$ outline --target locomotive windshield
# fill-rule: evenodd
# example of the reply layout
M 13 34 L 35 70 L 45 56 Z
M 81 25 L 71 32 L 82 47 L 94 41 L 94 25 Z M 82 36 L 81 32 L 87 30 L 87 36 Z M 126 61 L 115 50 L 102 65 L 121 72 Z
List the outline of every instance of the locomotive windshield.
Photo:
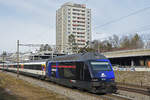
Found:
M 95 61 L 91 61 L 90 64 L 92 65 L 92 69 L 96 71 L 100 71 L 98 70 L 105 71 L 110 71 L 111 69 L 110 64 L 107 62 L 101 62 Z

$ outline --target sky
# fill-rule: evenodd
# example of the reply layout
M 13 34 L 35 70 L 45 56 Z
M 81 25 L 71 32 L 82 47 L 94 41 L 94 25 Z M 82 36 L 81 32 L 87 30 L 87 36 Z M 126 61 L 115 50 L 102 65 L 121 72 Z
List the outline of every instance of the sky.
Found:
M 86 7 L 91 9 L 92 13 L 92 40 L 96 40 L 94 39 L 100 40 L 105 38 L 105 39 L 114 34 L 118 36 L 127 35 L 131 35 L 137 32 L 139 34 L 145 38 L 150 39 L 147 35 L 149 34 L 150 36 L 150 0 L 0 0 L 0 54 L 4 51 L 9 52 L 16 52 L 17 46 L 17 40 L 19 40 L 21 44 L 49 44 L 53 45 L 55 44 L 56 28 L 55 30 L 56 24 L 56 10 L 61 7 L 61 5 L 67 2 L 86 4 Z M 24 47 L 20 47 L 20 51 L 29 51 L 34 48 Z

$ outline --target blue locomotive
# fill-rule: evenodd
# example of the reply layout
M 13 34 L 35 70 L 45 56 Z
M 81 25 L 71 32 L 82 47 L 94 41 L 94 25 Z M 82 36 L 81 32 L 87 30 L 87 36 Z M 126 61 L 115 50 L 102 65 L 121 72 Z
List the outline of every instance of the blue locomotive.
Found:
M 117 91 L 116 85 L 115 82 L 115 78 L 114 74 L 110 61 L 104 56 L 98 53 L 80 53 L 82 54 L 77 54 L 61 56 L 56 57 L 47 61 L 31 62 L 20 63 L 19 68 L 19 73 L 22 74 L 43 79 L 47 78 L 49 80 L 69 87 L 76 88 L 89 91 L 95 93 L 113 93 Z M 5 64 L 5 66 L 2 64 L 0 64 L 0 69 L 17 73 L 17 64 L 15 63 L 11 63 L 9 64 Z
M 74 88 L 78 88 L 83 90 L 87 90 L 94 93 L 113 93 L 117 91 L 116 85 L 115 82 L 115 78 L 114 74 L 110 61 L 104 56 L 98 53 L 83 53 L 81 54 L 66 55 L 64 56 L 56 57 L 52 60 L 48 60 L 46 63 L 46 78 L 50 79 L 50 80 L 63 85 Z

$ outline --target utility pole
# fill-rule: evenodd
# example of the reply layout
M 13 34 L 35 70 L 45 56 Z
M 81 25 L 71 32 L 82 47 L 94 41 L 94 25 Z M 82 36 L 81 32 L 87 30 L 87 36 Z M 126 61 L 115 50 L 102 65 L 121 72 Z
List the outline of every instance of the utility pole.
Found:
M 98 51 L 97 49 L 98 53 L 100 53 L 99 42 L 98 40 L 97 43 L 97 47 Z
M 3 72 L 4 70 L 4 50 L 3 52 Z
M 99 41 L 98 44 L 98 53 L 100 53 Z
M 17 40 L 17 78 L 19 78 L 19 40 Z

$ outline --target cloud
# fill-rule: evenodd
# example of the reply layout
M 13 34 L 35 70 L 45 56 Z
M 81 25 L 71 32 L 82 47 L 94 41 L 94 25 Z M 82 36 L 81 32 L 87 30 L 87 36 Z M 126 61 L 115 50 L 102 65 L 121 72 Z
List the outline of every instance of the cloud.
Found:
M 6 15 L 3 13 L 0 14 L 3 16 L 0 16 L 0 35 L 1 33 L 0 42 L 1 40 L 0 44 L 2 49 L 0 51 L 1 53 L 3 50 L 7 51 L 12 52 L 16 51 L 16 41 L 19 40 L 23 43 L 37 43 L 35 44 L 43 43 L 54 44 L 55 42 L 55 10 L 50 8 L 56 6 L 52 3 L 54 2 L 48 3 L 50 1 L 46 0 L 43 0 L 43 2 L 40 2 L 40 0 L 0 0 L 0 5 L 7 7 L 7 9 L 11 9 L 12 12 L 10 14 L 10 10 L 8 10 L 8 15 Z M 6 9 L 4 9 L 2 10 L 6 11 Z
M 126 18 L 117 22 L 105 25 L 104 27 L 99 27 L 102 25 L 113 20 L 117 19 L 121 17 L 129 14 L 138 10 L 149 6 L 150 2 L 150 1 L 146 0 L 142 1 L 138 0 L 130 0 L 123 1 L 117 0 L 104 0 L 106 1 L 101 1 L 101 3 L 98 3 L 98 0 L 92 8 L 94 8 L 94 14 L 91 16 L 94 16 L 92 21 L 93 25 L 93 39 L 95 39 L 99 37 L 102 38 L 109 38 L 107 37 L 114 34 L 118 34 L 116 35 L 121 36 L 123 34 L 127 34 L 125 33 L 132 34 L 132 33 L 127 33 L 131 30 L 137 30 L 137 26 L 140 27 L 145 26 L 143 25 L 148 25 L 148 24 L 150 21 L 149 19 L 150 15 L 150 10 L 144 11 L 140 13 Z M 96 33 L 100 33 L 100 35 L 98 37 Z M 101 35 L 104 34 L 106 35 Z M 134 33 L 136 32 L 132 32 Z
M 26 13 L 24 12 L 28 13 L 32 13 L 35 14 L 33 13 L 40 15 L 46 16 L 49 15 L 49 10 L 47 9 L 46 8 L 44 5 L 40 7 L 34 3 L 31 2 L 36 0 L 1 0 L 0 3 L 9 7 L 11 7 L 22 13 Z M 50 7 L 53 5 L 46 5 Z
M 3 20 L 5 19 L 0 19 L 0 28 L 1 26 L 0 33 L 1 34 L 0 41 L 3 41 L 1 42 L 0 42 L 1 48 L 5 48 L 3 49 L 10 51 L 15 51 L 16 47 L 15 49 L 16 41 L 19 40 L 20 40 L 21 43 L 29 43 L 40 44 L 38 43 L 42 44 L 42 43 L 46 44 L 46 43 L 50 44 L 54 44 L 55 42 L 55 30 L 54 28 L 50 28 L 49 26 L 42 25 L 30 22 L 31 23 L 27 22 L 21 21 L 20 20 L 12 19 L 7 18 L 7 19 Z
M 10 51 L 16 51 L 16 42 L 18 38 L 22 43 L 43 43 L 54 44 L 55 42 L 55 22 L 56 10 L 61 7 L 62 3 L 68 2 L 68 0 L 0 0 L 0 32 L 1 36 L 0 39 L 0 43 L 1 47 L 0 52 L 3 50 Z M 138 28 L 149 24 L 150 22 L 149 17 L 150 19 L 150 10 L 148 10 L 142 13 L 135 15 L 112 24 L 107 25 L 104 27 L 100 28 L 99 26 L 105 23 L 118 18 L 122 16 L 126 15 L 139 9 L 144 8 L 150 5 L 150 0 L 97 0 L 71 0 L 75 3 L 86 3 L 86 6 L 92 10 L 92 36 L 93 40 L 96 39 L 107 38 L 107 37 L 112 35 L 113 34 L 121 35 L 121 33 L 125 33 L 130 31 L 131 30 L 138 30 Z M 96 27 L 98 28 L 93 28 Z M 95 34 L 98 33 L 100 34 Z

